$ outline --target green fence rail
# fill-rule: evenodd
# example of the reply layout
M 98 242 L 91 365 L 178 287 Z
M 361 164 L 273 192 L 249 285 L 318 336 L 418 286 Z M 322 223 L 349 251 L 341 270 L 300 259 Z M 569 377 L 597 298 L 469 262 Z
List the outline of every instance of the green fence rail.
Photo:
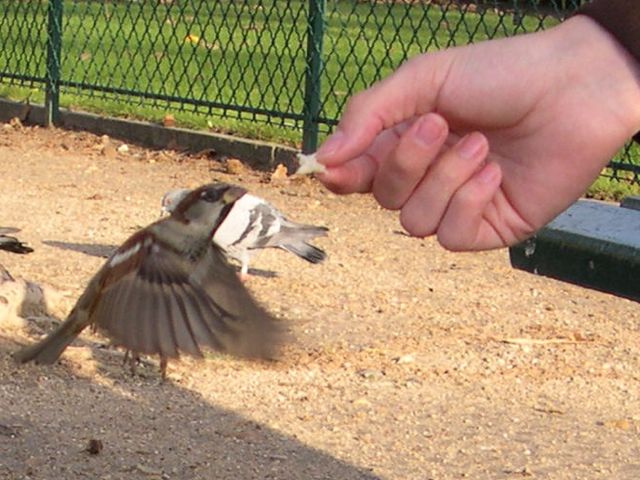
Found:
M 46 102 L 49 120 L 55 124 L 60 106 L 114 115 L 123 115 L 154 120 L 171 111 L 185 125 L 302 144 L 304 151 L 311 151 L 336 123 L 348 97 L 389 73 L 407 58 L 418 53 L 481 40 L 540 30 L 556 24 L 579 7 L 580 0 L 513 0 L 509 1 L 397 0 L 346 1 L 314 0 L 215 0 L 0 0 L 0 96 Z M 636 148 L 630 145 L 612 160 L 608 175 L 640 184 L 640 162 Z

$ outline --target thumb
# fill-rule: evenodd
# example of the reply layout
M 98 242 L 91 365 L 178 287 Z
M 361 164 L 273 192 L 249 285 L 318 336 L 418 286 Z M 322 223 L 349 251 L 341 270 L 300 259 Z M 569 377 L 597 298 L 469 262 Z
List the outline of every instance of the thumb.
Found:
M 449 69 L 450 57 L 446 51 L 432 54 L 422 54 L 407 61 L 392 74 L 369 88 L 352 96 L 347 103 L 338 125 L 333 134 L 329 136 L 317 151 L 317 161 L 331 167 L 336 167 L 364 153 L 380 132 L 412 118 L 433 111 L 442 85 Z

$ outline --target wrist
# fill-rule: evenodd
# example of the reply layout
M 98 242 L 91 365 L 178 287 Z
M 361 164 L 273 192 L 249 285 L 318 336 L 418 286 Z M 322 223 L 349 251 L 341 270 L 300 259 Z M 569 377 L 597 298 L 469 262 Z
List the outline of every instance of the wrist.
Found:
M 640 62 L 608 31 L 592 18 L 585 15 L 574 15 L 553 30 L 553 34 L 561 36 L 554 44 L 556 48 L 566 49 L 574 64 L 574 78 L 568 78 L 569 86 L 577 82 L 587 82 L 590 86 L 592 94 L 612 110 L 619 121 L 627 139 L 640 131 Z

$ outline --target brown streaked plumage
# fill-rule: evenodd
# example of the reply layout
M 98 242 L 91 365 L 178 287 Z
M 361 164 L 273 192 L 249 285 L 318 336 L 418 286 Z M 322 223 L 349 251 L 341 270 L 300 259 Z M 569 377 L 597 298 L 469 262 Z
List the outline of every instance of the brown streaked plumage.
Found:
M 208 348 L 244 357 L 271 358 L 280 342 L 282 330 L 275 319 L 253 299 L 221 252 L 210 240 L 236 200 L 247 191 L 241 188 L 225 184 L 211 184 L 198 188 L 183 200 L 170 217 L 152 224 L 132 236 L 114 253 L 92 279 L 67 319 L 43 341 L 17 352 L 14 357 L 21 362 L 53 363 L 85 327 L 91 326 L 103 332 L 115 343 L 137 354 L 159 354 L 163 365 L 168 358 L 176 358 L 183 353 L 202 358 L 202 348 Z

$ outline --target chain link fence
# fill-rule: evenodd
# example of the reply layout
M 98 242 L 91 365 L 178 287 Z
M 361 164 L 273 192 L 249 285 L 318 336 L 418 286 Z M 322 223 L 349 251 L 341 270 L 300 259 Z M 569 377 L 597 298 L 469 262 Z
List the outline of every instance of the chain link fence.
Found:
M 127 115 L 156 120 L 167 111 L 183 117 L 188 125 L 295 143 L 309 151 L 315 148 L 319 138 L 328 133 L 336 123 L 348 97 L 390 73 L 407 58 L 421 52 L 548 28 L 572 13 L 583 0 L 474 0 L 370 0 L 335 1 L 223 0 L 0 0 L 0 95 L 44 101 L 54 124 L 61 106 L 115 115 Z M 636 148 L 630 145 L 613 160 L 607 175 L 640 183 L 640 162 Z

